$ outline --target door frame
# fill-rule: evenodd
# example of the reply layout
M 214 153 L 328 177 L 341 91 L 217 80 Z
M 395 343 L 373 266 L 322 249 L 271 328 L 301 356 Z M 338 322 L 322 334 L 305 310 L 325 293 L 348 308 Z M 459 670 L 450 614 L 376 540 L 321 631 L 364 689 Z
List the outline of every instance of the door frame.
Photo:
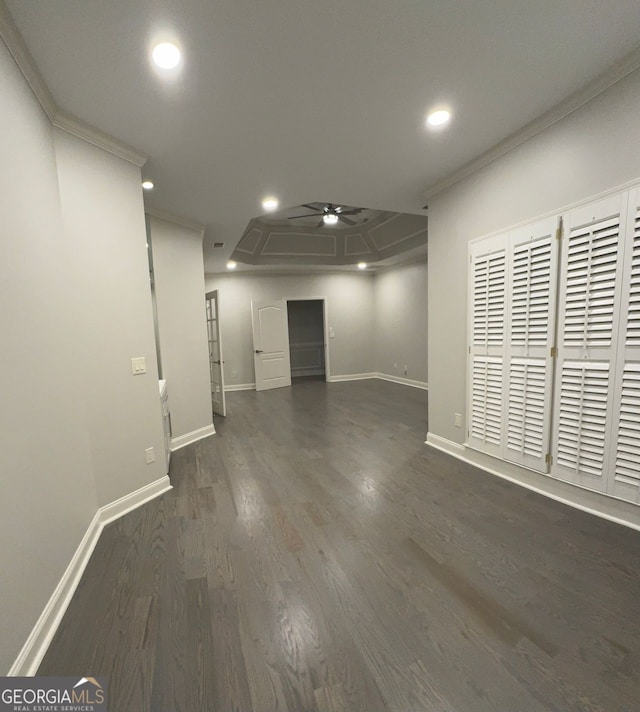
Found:
M 325 381 L 329 383 L 330 376 L 329 332 L 328 305 L 328 298 L 324 296 L 311 296 L 289 297 L 285 296 L 281 298 L 286 302 L 287 306 L 289 302 L 298 301 L 321 301 L 323 304 L 323 319 L 324 349 L 325 371 Z
M 207 310 L 207 304 L 211 299 L 215 299 L 215 325 L 217 340 L 219 363 L 220 384 L 221 396 L 221 412 L 216 412 L 214 408 L 213 397 L 212 361 L 211 349 L 210 344 L 208 348 L 209 354 L 209 376 L 211 392 L 212 413 L 215 418 L 215 415 L 226 416 L 225 386 L 224 377 L 224 360 L 222 346 L 222 339 L 220 319 L 220 289 L 214 289 L 205 293 L 205 315 L 208 343 L 210 338 L 209 329 L 209 322 Z

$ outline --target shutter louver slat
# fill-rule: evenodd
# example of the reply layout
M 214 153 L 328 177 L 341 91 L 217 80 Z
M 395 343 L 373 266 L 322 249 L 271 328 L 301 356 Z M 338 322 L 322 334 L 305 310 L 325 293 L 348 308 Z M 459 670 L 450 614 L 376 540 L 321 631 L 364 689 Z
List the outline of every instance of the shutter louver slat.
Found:
M 630 275 L 629 300 L 627 313 L 626 344 L 627 347 L 640 347 L 640 211 L 637 210 L 634 225 L 632 255 Z
M 512 359 L 510 366 L 509 381 L 509 394 L 507 420 L 507 450 L 541 460 L 544 456 L 544 427 L 546 364 L 543 359 Z
M 609 389 L 609 365 L 605 363 L 587 363 L 566 361 L 563 366 L 560 381 L 560 402 L 557 427 L 557 464 L 588 475 L 602 477 L 605 455 L 608 393 Z
M 552 245 L 550 237 L 533 242 L 525 242 L 514 246 L 512 258 L 511 313 L 511 322 L 510 342 L 511 346 L 546 346 L 549 321 L 550 285 L 552 277 L 551 268 Z
M 472 402 L 470 436 L 475 439 L 478 443 L 499 446 L 501 441 L 502 395 L 502 360 L 498 358 L 478 356 L 474 358 L 472 368 L 472 377 L 471 392 Z
M 503 251 L 493 254 L 485 255 L 476 259 L 474 266 L 473 315 L 473 345 L 481 347 L 502 346 L 504 336 L 505 265 L 505 253 Z
M 640 363 L 627 363 L 624 368 L 622 379 L 622 386 L 620 410 L 618 424 L 615 469 L 615 478 L 616 482 L 632 485 L 636 488 L 640 487 Z
M 571 230 L 568 239 L 566 295 L 563 341 L 566 348 L 609 347 L 612 343 L 620 226 L 620 216 L 605 219 Z

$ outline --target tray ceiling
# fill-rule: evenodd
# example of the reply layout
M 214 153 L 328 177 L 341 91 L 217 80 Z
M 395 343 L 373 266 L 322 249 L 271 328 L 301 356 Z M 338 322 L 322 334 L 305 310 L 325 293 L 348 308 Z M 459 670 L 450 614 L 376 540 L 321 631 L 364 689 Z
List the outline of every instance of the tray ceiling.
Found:
M 349 219 L 354 225 L 339 223 L 334 226 L 323 225 L 317 216 L 291 217 L 309 212 L 309 206 L 317 207 L 320 212 L 327 203 L 308 203 L 283 210 L 277 213 L 255 218 L 250 221 L 231 256 L 234 261 L 255 265 L 348 265 L 362 262 L 375 263 L 427 245 L 427 216 L 363 208 Z M 346 211 L 357 210 L 350 206 L 340 206 Z

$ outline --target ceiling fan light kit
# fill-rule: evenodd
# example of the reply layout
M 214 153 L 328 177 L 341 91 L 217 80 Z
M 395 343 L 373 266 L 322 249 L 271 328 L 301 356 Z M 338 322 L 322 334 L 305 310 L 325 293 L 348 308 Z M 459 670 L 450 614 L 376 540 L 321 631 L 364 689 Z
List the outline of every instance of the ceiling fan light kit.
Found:
M 346 217 L 348 215 L 356 215 L 363 212 L 364 208 L 350 208 L 346 209 L 340 206 L 335 206 L 331 203 L 327 203 L 322 209 L 318 209 L 318 204 L 303 204 L 302 206 L 314 211 L 306 214 L 291 216 L 287 219 L 294 220 L 302 218 L 319 216 L 321 218 L 317 226 L 320 227 L 324 225 L 329 226 L 337 225 L 339 221 L 353 227 L 358 223 Z

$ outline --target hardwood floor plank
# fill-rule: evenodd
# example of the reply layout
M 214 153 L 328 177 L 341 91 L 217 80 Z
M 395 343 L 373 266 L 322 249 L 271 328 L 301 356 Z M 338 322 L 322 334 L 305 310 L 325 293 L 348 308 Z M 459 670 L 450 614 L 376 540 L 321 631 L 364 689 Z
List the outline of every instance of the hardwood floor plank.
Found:
M 216 420 L 217 435 L 173 452 L 171 466 L 173 490 L 106 527 L 38 673 L 52 675 L 108 675 L 113 712 L 338 712 L 636 712 L 640 705 L 640 534 L 567 507 L 492 476 L 424 445 L 427 393 L 381 380 L 331 384 L 306 380 L 292 388 L 228 394 L 228 418 Z

